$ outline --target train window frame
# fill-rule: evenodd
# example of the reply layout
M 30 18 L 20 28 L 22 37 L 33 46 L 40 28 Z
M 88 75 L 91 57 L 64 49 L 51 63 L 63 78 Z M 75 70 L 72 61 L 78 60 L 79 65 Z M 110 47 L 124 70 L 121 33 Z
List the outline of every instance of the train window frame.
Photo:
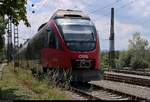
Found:
M 47 32 L 51 32 L 49 33 L 48 34 L 48 48 L 59 49 L 61 49 L 60 44 L 60 42 L 58 36 L 53 32 L 51 28 L 49 28 Z
M 47 48 L 50 48 L 50 37 L 52 33 L 52 31 L 50 27 L 47 27 L 46 29 L 47 37 L 46 35 L 47 39 L 47 43 L 45 44 L 47 44 Z
M 69 48 L 67 49 L 74 51 L 83 52 L 92 51 L 96 49 L 97 39 L 97 35 L 98 37 L 96 30 L 96 28 L 94 24 L 90 19 L 89 21 L 88 19 L 89 23 L 77 24 L 78 25 L 84 26 L 88 26 L 92 28 L 92 32 L 89 34 L 93 34 L 92 35 L 93 40 L 89 40 L 85 41 L 87 40 L 82 41 L 81 39 L 81 41 L 79 40 L 80 41 L 74 40 L 70 41 L 65 39 L 64 33 L 62 27 L 62 25 L 57 21 L 61 19 L 64 20 L 69 19 L 74 20 L 78 19 L 76 20 L 87 20 L 87 19 L 72 18 L 58 18 L 60 19 L 56 19 L 55 21 L 58 28 L 60 32 L 62 37 L 63 37 L 64 42 L 65 42 L 67 47 Z M 82 45 L 84 44 L 88 45 L 90 44 L 86 44 L 88 42 L 92 42 L 89 47 L 87 48 L 89 49 L 83 49 L 81 46 L 80 49 L 74 49 L 74 47 L 71 47 L 71 42 L 73 44 L 74 42 L 74 46 L 77 46 L 77 43 L 79 47 L 79 44 Z M 64 25 L 68 24 L 72 25 L 77 23 L 70 24 L 72 23 L 65 23 L 64 21 Z M 92 43 L 95 45 L 91 45 Z M 92 46 L 92 48 L 90 47 Z
M 50 43 L 49 47 L 55 49 L 56 49 L 56 40 L 55 35 L 51 30 L 50 39 Z

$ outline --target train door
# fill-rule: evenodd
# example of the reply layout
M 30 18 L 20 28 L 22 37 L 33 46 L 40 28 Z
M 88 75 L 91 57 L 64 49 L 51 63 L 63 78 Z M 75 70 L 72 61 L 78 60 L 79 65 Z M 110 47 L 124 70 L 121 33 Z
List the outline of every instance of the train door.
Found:
M 59 67 L 59 63 L 60 53 L 61 51 L 60 50 L 61 46 L 60 48 L 60 42 L 58 38 L 54 32 L 52 30 L 50 35 L 49 42 L 49 47 L 51 51 L 50 56 L 51 59 L 50 59 L 52 67 Z
M 47 41 L 47 42 L 45 46 L 44 50 L 42 50 L 42 55 L 41 53 L 42 57 L 42 61 L 44 65 L 42 65 L 46 67 L 48 65 L 50 67 L 56 67 L 54 66 L 58 65 L 58 60 L 57 56 L 60 48 L 60 42 L 58 38 L 55 34 L 51 29 L 49 26 L 46 31 L 47 33 L 47 37 L 46 35 Z

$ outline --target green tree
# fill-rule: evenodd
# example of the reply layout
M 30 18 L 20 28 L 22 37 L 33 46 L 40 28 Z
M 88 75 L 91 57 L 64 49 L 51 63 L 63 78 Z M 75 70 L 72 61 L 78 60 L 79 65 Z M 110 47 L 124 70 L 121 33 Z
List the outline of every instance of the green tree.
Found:
M 149 68 L 150 66 L 150 46 L 146 51 L 145 55 L 145 59 L 148 63 L 149 61 Z
M 12 22 L 16 25 L 18 25 L 21 20 L 25 22 L 23 23 L 28 27 L 30 27 L 30 25 L 27 19 L 27 15 L 26 17 L 27 12 L 26 10 L 27 0 L 1 0 L 0 3 L 0 48 L 1 50 L 4 46 L 4 37 L 3 35 L 5 34 L 5 30 L 7 23 L 5 19 L 3 18 L 6 16 L 10 18 L 11 18 Z
M 129 48 L 128 53 L 132 55 L 133 57 L 131 59 L 131 64 L 130 62 L 131 67 L 135 69 L 138 68 L 144 68 L 148 67 L 149 62 L 146 60 L 146 57 L 149 51 L 149 45 L 148 41 L 142 38 L 141 39 L 140 33 L 136 32 L 133 36 L 133 38 L 129 40 Z
M 12 18 L 12 22 L 15 24 L 18 24 L 19 22 L 19 21 L 23 20 L 26 26 L 30 26 L 29 22 L 28 22 L 26 14 L 27 14 L 26 8 L 27 2 L 27 0 L 2 0 L 4 1 L 0 1 L 0 16 L 4 17 L 5 16 L 11 17 Z
M 129 51 L 136 56 L 136 55 L 140 57 L 144 58 L 147 50 L 148 50 L 149 46 L 149 45 L 148 41 L 142 38 L 141 39 L 140 33 L 137 32 L 133 35 L 133 39 L 131 40 L 129 40 Z
M 118 67 L 121 68 L 126 67 L 130 67 L 134 69 L 141 68 L 143 69 L 144 68 L 150 67 L 149 63 L 150 61 L 150 49 L 149 44 L 147 40 L 142 38 L 140 35 L 140 33 L 136 32 L 133 36 L 133 38 L 129 40 L 128 49 L 127 51 L 122 51 L 120 54 L 118 62 Z

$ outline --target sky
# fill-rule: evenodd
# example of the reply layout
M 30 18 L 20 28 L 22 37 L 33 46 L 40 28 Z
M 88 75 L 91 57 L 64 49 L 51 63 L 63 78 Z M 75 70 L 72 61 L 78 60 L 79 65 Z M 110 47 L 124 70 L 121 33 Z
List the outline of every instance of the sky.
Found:
M 80 10 L 86 13 L 91 19 L 94 23 L 98 32 L 100 41 L 100 44 L 101 50 L 109 50 L 109 46 L 110 26 L 110 16 L 111 8 L 114 7 L 114 11 L 115 15 L 114 14 L 115 19 L 115 23 L 114 27 L 115 31 L 115 50 L 126 50 L 128 47 L 128 40 L 133 38 L 132 37 L 135 32 L 140 32 L 142 37 L 150 42 L 150 28 L 149 30 L 150 24 L 150 0 L 28 0 L 27 7 L 27 16 L 29 21 L 31 25 L 31 27 L 27 28 L 22 21 L 21 23 L 20 21 L 19 28 L 19 34 L 20 40 L 19 38 L 20 43 L 24 43 L 25 39 L 30 38 L 35 35 L 39 26 L 44 23 L 48 21 L 55 11 L 59 9 L 67 9 Z M 33 14 L 32 11 L 36 11 Z M 33 8 L 32 4 L 34 4 Z

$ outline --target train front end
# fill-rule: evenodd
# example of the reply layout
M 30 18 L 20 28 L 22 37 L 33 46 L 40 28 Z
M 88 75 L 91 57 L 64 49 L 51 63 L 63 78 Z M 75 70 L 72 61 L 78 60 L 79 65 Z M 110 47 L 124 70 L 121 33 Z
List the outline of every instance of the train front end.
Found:
M 99 38 L 95 27 L 93 23 L 90 19 L 90 18 L 82 14 L 82 12 L 78 13 L 78 16 L 76 12 L 75 14 L 70 11 L 68 11 L 72 13 L 70 15 L 70 13 L 65 16 L 61 17 L 57 17 L 57 19 L 55 19 L 56 26 L 59 33 L 61 35 L 64 54 L 64 58 L 65 56 L 67 59 L 67 61 L 62 63 L 65 63 L 65 66 L 66 64 L 69 70 L 69 67 L 72 73 L 72 81 L 79 81 L 86 82 L 96 80 L 100 80 L 102 75 L 101 69 L 100 66 L 100 51 Z

